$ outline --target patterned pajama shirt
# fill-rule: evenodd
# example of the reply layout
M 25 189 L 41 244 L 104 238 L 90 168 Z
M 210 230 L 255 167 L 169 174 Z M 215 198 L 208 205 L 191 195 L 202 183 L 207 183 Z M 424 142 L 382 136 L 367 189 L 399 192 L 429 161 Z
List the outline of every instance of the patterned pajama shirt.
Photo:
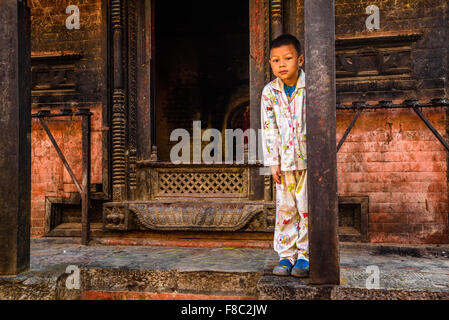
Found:
M 274 249 L 279 255 L 280 259 L 288 258 L 294 263 L 299 258 L 304 258 L 308 260 L 308 213 L 307 190 L 307 164 L 305 108 L 306 104 L 305 77 L 304 71 L 300 68 L 300 74 L 295 88 L 290 97 L 286 94 L 285 90 L 290 91 L 291 87 L 286 87 L 281 79 L 277 78 L 266 85 L 262 93 L 261 105 L 262 135 L 262 143 L 264 154 L 264 166 L 271 166 L 281 165 L 281 184 L 276 184 L 276 219 L 274 239 Z

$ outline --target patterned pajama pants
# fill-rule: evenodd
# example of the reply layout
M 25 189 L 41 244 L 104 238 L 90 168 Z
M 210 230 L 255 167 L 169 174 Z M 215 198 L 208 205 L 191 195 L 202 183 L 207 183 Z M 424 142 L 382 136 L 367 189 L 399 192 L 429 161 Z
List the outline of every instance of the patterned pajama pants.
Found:
M 274 239 L 274 250 L 278 253 L 281 260 L 287 258 L 294 264 L 297 259 L 302 258 L 308 259 L 308 213 L 307 190 L 307 170 L 302 170 L 298 171 L 281 171 L 282 178 L 281 180 L 282 184 L 276 184 L 276 219 Z

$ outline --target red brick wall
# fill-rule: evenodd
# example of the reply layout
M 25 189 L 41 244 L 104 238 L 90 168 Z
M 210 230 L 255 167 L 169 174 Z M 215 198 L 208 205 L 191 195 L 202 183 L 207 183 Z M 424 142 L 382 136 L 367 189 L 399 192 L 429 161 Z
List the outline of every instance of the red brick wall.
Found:
M 59 102 L 45 103 L 33 97 L 32 113 L 44 109 L 51 110 L 52 113 L 58 113 L 63 108 L 71 108 L 74 112 L 81 108 L 89 108 L 93 112 L 92 123 L 92 179 L 93 184 L 102 184 L 102 115 L 104 82 L 102 78 L 103 68 L 103 59 L 101 55 L 102 28 L 101 0 L 81 1 L 66 1 L 30 0 L 32 27 L 32 56 L 40 56 L 55 55 L 72 52 L 81 54 L 81 59 L 75 62 L 76 95 L 74 99 L 63 99 Z M 37 119 L 32 120 L 32 142 L 31 233 L 32 237 L 44 236 L 46 217 L 46 197 L 69 197 L 71 193 L 77 193 L 77 190 L 45 132 Z M 76 176 L 81 181 L 82 160 L 81 149 L 81 117 L 49 118 L 47 124 Z M 80 10 L 80 30 L 68 30 L 65 25 L 65 21 L 68 16 L 65 11 L 68 5 L 77 5 Z
M 414 112 L 405 109 L 400 111 L 389 111 L 363 112 L 337 155 L 338 179 L 338 191 L 340 196 L 360 194 L 369 196 L 369 238 L 371 242 L 426 243 L 448 243 L 448 199 L 446 150 Z M 444 112 L 436 110 L 423 110 L 425 115 L 440 133 L 445 133 L 447 119 Z M 338 112 L 337 121 L 337 142 L 341 138 L 352 119 L 354 112 Z
M 371 242 L 424 243 L 449 243 L 448 218 L 448 176 L 447 155 L 444 148 L 412 109 L 377 111 L 363 112 L 338 154 L 338 189 L 340 195 L 361 194 L 369 196 L 369 238 Z M 447 47 L 448 33 L 447 0 L 385 1 L 342 1 L 336 0 L 336 32 L 338 37 L 390 35 L 412 33 L 422 33 L 422 38 L 412 46 L 412 77 L 417 80 L 415 87 L 411 86 L 401 91 L 399 87 L 394 93 L 370 92 L 339 94 L 340 102 L 348 102 L 356 100 L 388 100 L 392 98 L 397 102 L 412 98 L 427 99 L 447 96 L 447 64 L 448 54 Z M 422 110 L 424 114 L 441 134 L 447 139 L 446 131 L 448 127 L 446 112 L 442 107 Z M 364 21 L 367 16 L 363 10 L 370 4 L 378 5 L 381 15 L 380 30 L 369 32 L 364 28 Z M 337 111 L 337 141 L 340 139 L 352 118 L 355 112 Z
M 417 243 L 449 243 L 448 216 L 448 159 L 445 149 L 420 119 L 412 110 L 364 111 L 360 117 L 337 155 L 338 167 L 338 191 L 340 196 L 360 195 L 369 196 L 369 223 L 368 234 L 370 242 Z M 357 38 L 421 33 L 422 37 L 412 45 L 411 57 L 413 82 L 399 80 L 394 90 L 382 91 L 360 85 L 360 90 L 337 91 L 338 102 L 349 105 L 354 101 L 366 101 L 374 105 L 381 100 L 393 100 L 398 103 L 406 99 L 417 98 L 427 102 L 430 98 L 448 97 L 449 52 L 447 43 L 449 39 L 449 6 L 446 0 L 335 0 L 336 38 Z M 438 131 L 447 139 L 447 113 L 442 107 L 422 110 Z M 380 10 L 380 30 L 367 31 L 365 21 L 368 16 L 364 9 L 370 5 L 377 5 Z M 337 143 L 354 117 L 356 111 L 337 111 Z M 297 8 L 296 33 L 300 39 L 304 40 L 304 0 L 299 0 Z M 345 85 L 337 83 L 337 88 L 345 89 Z

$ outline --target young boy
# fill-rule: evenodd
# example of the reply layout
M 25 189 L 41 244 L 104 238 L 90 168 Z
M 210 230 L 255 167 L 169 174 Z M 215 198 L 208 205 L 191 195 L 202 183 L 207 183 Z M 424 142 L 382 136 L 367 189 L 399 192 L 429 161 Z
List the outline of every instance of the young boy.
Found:
M 305 111 L 306 104 L 305 79 L 305 73 L 301 68 L 304 62 L 300 41 L 290 34 L 283 34 L 270 43 L 270 64 L 276 79 L 267 84 L 263 89 L 261 103 L 262 133 L 262 142 L 264 153 L 264 166 L 271 166 L 271 171 L 276 184 L 276 219 L 274 239 L 274 249 L 279 254 L 280 260 L 279 265 L 274 268 L 273 274 L 285 276 L 290 275 L 301 277 L 308 276 L 309 267 L 308 256 L 308 219 L 307 186 L 306 124 Z

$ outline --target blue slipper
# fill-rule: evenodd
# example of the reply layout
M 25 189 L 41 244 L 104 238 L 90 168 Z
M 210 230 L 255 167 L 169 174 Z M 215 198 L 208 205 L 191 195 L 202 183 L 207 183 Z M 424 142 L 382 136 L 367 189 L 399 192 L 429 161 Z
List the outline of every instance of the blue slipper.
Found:
M 273 270 L 273 274 L 281 276 L 286 276 L 290 275 L 293 266 L 292 263 L 288 260 L 290 259 L 282 259 L 279 263 Z
M 291 271 L 291 275 L 297 277 L 308 277 L 309 275 L 309 261 L 305 259 L 302 258 L 297 260 L 292 270 Z

